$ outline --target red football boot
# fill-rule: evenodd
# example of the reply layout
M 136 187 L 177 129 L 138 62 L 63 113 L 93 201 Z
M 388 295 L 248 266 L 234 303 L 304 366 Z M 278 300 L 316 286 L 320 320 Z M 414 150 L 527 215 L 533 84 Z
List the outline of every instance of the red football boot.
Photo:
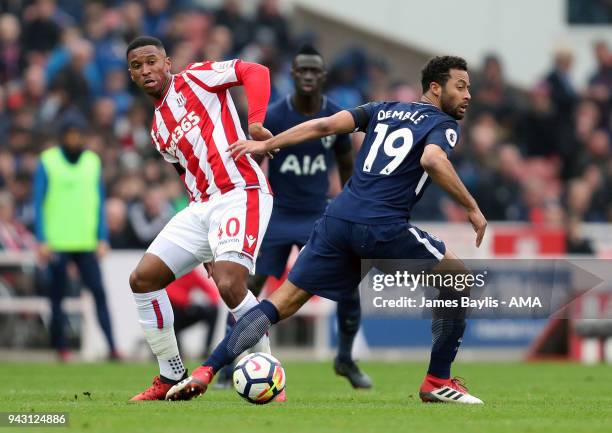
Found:
M 214 376 L 212 367 L 206 366 L 200 366 L 193 371 L 191 376 L 188 377 L 170 388 L 165 396 L 166 400 L 190 400 L 195 397 L 197 397 L 205 393 Z
M 144 391 L 137 395 L 131 398 L 130 401 L 143 401 L 164 400 L 168 391 L 172 388 L 173 384 L 164 382 L 159 376 L 155 376 L 153 380 L 152 385 Z
M 442 402 L 466 404 L 483 404 L 483 401 L 468 393 L 463 380 L 459 378 L 442 379 L 428 374 L 425 378 L 420 388 L 420 397 L 423 402 Z

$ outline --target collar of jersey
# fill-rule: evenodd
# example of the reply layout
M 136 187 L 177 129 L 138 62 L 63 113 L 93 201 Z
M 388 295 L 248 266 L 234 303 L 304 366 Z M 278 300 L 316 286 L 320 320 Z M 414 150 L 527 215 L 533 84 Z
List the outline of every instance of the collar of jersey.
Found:
M 286 96 L 286 103 L 290 111 L 296 111 L 292 101 L 292 96 L 295 94 L 290 94 Z M 322 101 L 320 110 L 317 113 L 322 111 L 326 109 L 327 105 L 327 97 L 324 93 L 322 96 Z M 310 116 L 306 116 L 306 117 L 310 117 L 314 115 L 308 115 Z
M 435 104 L 419 101 L 414 101 L 413 103 L 424 105 L 428 105 L 433 107 L 435 108 L 439 108 L 434 105 Z
M 155 104 L 155 108 L 157 109 L 163 104 L 169 93 L 171 88 L 173 88 L 174 80 L 175 75 L 174 74 L 171 76 L 171 80 L 170 84 L 166 90 L 166 92 L 163 96 L 163 97 L 156 101 Z

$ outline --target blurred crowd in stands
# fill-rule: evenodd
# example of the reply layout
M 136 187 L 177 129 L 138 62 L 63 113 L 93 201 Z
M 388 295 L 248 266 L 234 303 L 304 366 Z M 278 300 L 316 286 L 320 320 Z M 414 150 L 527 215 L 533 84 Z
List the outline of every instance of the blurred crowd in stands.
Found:
M 56 126 L 67 111 L 77 109 L 88 116 L 87 146 L 98 153 L 103 161 L 107 195 L 106 210 L 112 248 L 145 248 L 168 220 L 188 202 L 174 169 L 159 157 L 150 142 L 149 129 L 153 106 L 130 82 L 124 55 L 127 44 L 135 36 L 147 34 L 159 37 L 165 44 L 177 72 L 193 61 L 239 58 L 267 65 L 272 73 L 272 100 L 291 93 L 290 62 L 295 49 L 304 42 L 316 42 L 316 36 L 291 34 L 289 17 L 283 15 L 276 0 L 260 0 L 250 14 L 242 10 L 244 1 L 227 0 L 215 9 L 195 5 L 189 0 L 99 1 L 53 0 L 17 1 L 0 0 L 0 249 L 29 248 L 34 240 L 23 234 L 32 228 L 31 182 L 40 151 L 56 143 Z M 472 102 L 454 158 L 459 173 L 490 221 L 520 221 L 569 227 L 570 232 L 581 222 L 612 222 L 612 161 L 610 144 L 612 87 L 612 51 L 604 42 L 593 44 L 598 63 L 587 88 L 576 88 L 572 81 L 572 53 L 562 48 L 551 54 L 551 71 L 528 90 L 515 89 L 505 82 L 503 63 L 493 53 L 480 64 L 472 64 Z M 386 59 L 369 55 L 361 49 L 348 47 L 338 58 L 328 59 L 328 95 L 343 107 L 352 107 L 369 100 L 414 100 L 420 96 L 419 76 L 396 81 Z M 465 221 L 465 214 L 436 188 L 417 207 L 413 219 L 433 221 Z M 245 113 L 245 101 L 239 92 L 237 100 L 241 113 Z

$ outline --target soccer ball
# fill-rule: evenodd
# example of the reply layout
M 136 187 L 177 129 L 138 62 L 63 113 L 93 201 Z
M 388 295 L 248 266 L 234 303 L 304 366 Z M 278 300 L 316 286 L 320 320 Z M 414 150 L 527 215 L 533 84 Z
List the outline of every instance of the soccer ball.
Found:
M 273 400 L 276 396 L 282 392 L 285 386 L 285 373 L 279 361 L 270 354 L 257 352 L 246 356 L 239 361 L 234 368 L 233 377 L 234 388 L 241 397 L 254 404 L 266 404 Z

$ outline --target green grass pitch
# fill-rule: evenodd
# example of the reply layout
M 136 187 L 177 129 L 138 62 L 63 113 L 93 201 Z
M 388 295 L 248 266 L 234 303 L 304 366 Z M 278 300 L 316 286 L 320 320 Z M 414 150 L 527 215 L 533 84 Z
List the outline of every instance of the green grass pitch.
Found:
M 131 405 L 127 400 L 146 386 L 156 372 L 156 364 L 0 364 L 0 411 L 60 411 L 69 413 L 70 425 L 65 428 L 36 427 L 0 428 L 0 431 L 84 432 L 175 433 L 179 432 L 250 433 L 346 432 L 350 433 L 441 432 L 522 432 L 612 432 L 612 368 L 605 366 L 588 367 L 561 363 L 526 364 L 504 363 L 457 363 L 454 373 L 467 379 L 471 390 L 486 403 L 478 407 L 441 404 L 422 404 L 418 398 L 418 389 L 425 367 L 424 363 L 361 363 L 375 382 L 375 390 L 354 392 L 345 380 L 334 375 L 330 363 L 286 362 L 284 366 L 287 374 L 287 403 L 255 406 L 245 402 L 232 390 L 222 391 L 211 389 L 203 396 L 190 402 L 149 402 Z

